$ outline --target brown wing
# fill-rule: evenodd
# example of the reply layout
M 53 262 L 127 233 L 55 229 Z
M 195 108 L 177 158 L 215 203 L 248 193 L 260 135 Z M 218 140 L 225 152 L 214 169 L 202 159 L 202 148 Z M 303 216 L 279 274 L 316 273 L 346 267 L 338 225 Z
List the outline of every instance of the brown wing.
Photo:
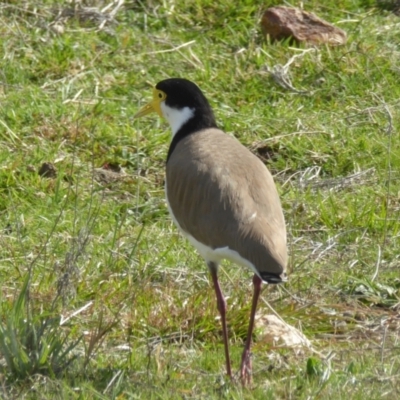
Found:
M 185 137 L 178 143 L 167 164 L 167 196 L 172 211 L 181 228 L 203 244 L 213 248 L 228 247 L 247 259 L 262 273 L 281 274 L 285 269 L 287 259 L 285 223 L 278 194 L 271 174 L 261 161 L 235 139 L 216 129 L 208 129 Z

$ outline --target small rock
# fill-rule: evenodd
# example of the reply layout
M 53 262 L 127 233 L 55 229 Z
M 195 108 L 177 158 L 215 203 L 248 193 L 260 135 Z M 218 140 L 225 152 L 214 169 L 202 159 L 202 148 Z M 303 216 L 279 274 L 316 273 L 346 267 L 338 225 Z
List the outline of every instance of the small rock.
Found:
M 284 322 L 276 316 L 271 314 L 266 315 L 261 315 L 257 316 L 257 326 L 262 330 L 261 337 L 274 345 L 279 345 L 288 347 L 299 348 L 299 347 L 312 348 L 311 342 L 306 337 L 304 334 L 292 326 Z
M 55 33 L 60 35 L 64 34 L 65 30 L 65 28 L 63 24 L 57 22 L 55 23 L 50 25 L 50 29 Z
M 111 183 L 119 181 L 124 178 L 124 175 L 120 173 L 116 172 L 113 171 L 109 169 L 100 168 L 96 168 L 93 170 L 94 174 L 94 179 L 98 182 L 105 184 L 111 184 Z
M 346 33 L 342 30 L 323 20 L 313 14 L 300 9 L 281 6 L 268 8 L 264 13 L 260 24 L 265 35 L 269 35 L 272 40 L 282 40 L 290 38 L 297 42 L 306 42 L 315 45 L 326 43 L 332 45 L 342 45 L 346 43 L 347 37 Z
M 39 169 L 38 173 L 41 177 L 52 178 L 56 178 L 57 176 L 57 171 L 55 167 L 52 163 L 46 162 L 44 162 Z
M 314 81 L 314 85 L 317 86 L 321 86 L 326 83 L 326 79 L 322 77 L 319 78 Z

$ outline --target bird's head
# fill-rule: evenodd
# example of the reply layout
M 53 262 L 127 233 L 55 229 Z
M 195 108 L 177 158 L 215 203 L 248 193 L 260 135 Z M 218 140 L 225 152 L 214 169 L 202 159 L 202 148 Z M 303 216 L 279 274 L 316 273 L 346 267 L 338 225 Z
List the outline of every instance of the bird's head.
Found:
M 152 112 L 156 112 L 167 120 L 171 127 L 173 136 L 185 126 L 193 132 L 202 129 L 216 127 L 215 117 L 208 101 L 202 92 L 196 84 L 188 80 L 180 78 L 170 78 L 160 82 L 153 88 L 153 99 L 136 113 L 134 117 L 137 118 L 144 116 Z

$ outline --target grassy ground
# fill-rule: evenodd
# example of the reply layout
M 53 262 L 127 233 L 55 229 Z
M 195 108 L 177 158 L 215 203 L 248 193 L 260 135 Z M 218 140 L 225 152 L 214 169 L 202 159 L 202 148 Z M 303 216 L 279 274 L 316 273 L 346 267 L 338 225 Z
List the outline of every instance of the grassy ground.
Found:
M 26 1 L 9 0 L 0 4 L 0 276 L 2 281 L 0 311 L 0 390 L 2 398 L 47 399 L 190 399 L 224 398 L 229 399 L 361 399 L 396 398 L 400 396 L 399 304 L 400 300 L 399 258 L 400 150 L 398 139 L 400 110 L 399 21 L 387 2 L 348 0 L 304 3 L 305 8 L 334 23 L 348 32 L 348 43 L 343 47 L 295 48 L 286 43 L 269 44 L 262 38 L 258 23 L 266 2 L 245 0 L 235 5 L 229 0 L 126 1 L 119 9 L 116 2 L 88 0 L 75 9 L 69 2 L 52 0 Z M 277 179 L 289 231 L 290 279 L 284 286 L 264 289 L 259 315 L 270 313 L 266 300 L 287 322 L 303 330 L 317 352 L 275 348 L 264 339 L 259 325 L 253 349 L 254 385 L 246 390 L 225 380 L 223 351 L 213 290 L 205 264 L 177 232 L 168 216 L 163 191 L 164 165 L 170 134 L 166 124 L 153 117 L 134 122 L 132 116 L 151 95 L 151 84 L 172 76 L 186 77 L 198 83 L 210 99 L 221 127 L 241 140 L 264 160 Z M 228 298 L 230 337 L 234 367 L 238 367 L 249 312 L 251 274 L 226 263 L 221 269 L 222 286 Z M 267 71 L 290 62 L 288 73 L 296 92 L 282 88 Z

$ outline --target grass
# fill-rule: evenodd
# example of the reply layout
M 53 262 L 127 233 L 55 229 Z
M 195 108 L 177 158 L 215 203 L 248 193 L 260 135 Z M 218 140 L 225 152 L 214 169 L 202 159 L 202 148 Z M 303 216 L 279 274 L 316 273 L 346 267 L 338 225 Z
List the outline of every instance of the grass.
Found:
M 400 392 L 399 304 L 400 300 L 399 259 L 400 148 L 398 144 L 400 90 L 398 17 L 392 13 L 389 2 L 344 1 L 308 2 L 304 7 L 347 31 L 349 41 L 343 47 L 295 48 L 286 43 L 268 44 L 257 25 L 266 2 L 245 0 L 233 7 L 231 1 L 127 1 L 118 9 L 115 1 L 107 11 L 99 12 L 109 3 L 93 0 L 75 8 L 70 3 L 51 0 L 12 1 L 0 2 L 0 274 L 2 281 L 0 309 L 0 389 L 2 398 L 145 399 L 220 398 L 232 399 L 397 398 Z M 246 390 L 224 379 L 224 358 L 214 294 L 204 262 L 178 234 L 169 217 L 163 192 L 164 164 L 170 135 L 166 124 L 154 117 L 136 121 L 131 117 L 151 95 L 151 85 L 171 75 L 185 77 L 198 83 L 213 105 L 220 126 L 258 154 L 275 176 L 287 220 L 290 256 L 290 281 L 283 287 L 264 289 L 263 296 L 288 323 L 300 328 L 311 341 L 317 353 L 274 347 L 265 340 L 259 326 L 253 347 L 254 385 Z M 238 367 L 248 319 L 251 293 L 251 274 L 227 263 L 221 269 L 222 286 L 228 298 L 230 339 L 235 371 Z M 293 87 L 302 93 L 283 89 L 267 71 L 290 62 L 288 71 Z M 37 173 L 46 162 L 56 170 L 48 176 Z M 263 301 L 258 309 L 261 316 L 270 312 Z M 83 7 L 98 7 L 85 14 Z

